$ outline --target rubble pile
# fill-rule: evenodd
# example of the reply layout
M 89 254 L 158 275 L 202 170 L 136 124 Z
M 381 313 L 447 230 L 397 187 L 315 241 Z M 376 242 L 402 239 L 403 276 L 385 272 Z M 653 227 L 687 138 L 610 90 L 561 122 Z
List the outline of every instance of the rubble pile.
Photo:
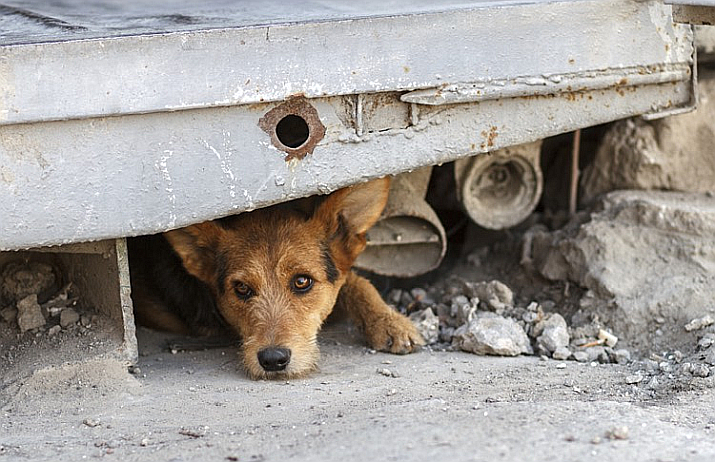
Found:
M 607 330 L 595 316 L 580 326 L 569 326 L 562 315 L 554 311 L 546 311 L 537 301 L 522 307 L 515 303 L 512 290 L 505 284 L 496 280 L 485 282 L 466 281 L 453 276 L 441 284 L 426 288 L 415 288 L 411 290 L 392 289 L 387 298 L 398 310 L 408 315 L 432 349 L 461 350 L 477 354 L 506 356 L 529 355 L 534 354 L 558 360 L 573 360 L 582 362 L 623 363 L 630 361 L 631 355 L 627 349 L 616 349 L 618 338 Z M 553 309 L 553 303 L 544 303 Z
M 57 272 L 51 265 L 37 262 L 12 261 L 6 264 L 0 273 L 0 320 L 10 325 L 16 325 L 22 335 L 27 332 L 36 333 L 46 332 L 51 336 L 80 324 L 85 327 L 89 327 L 92 321 L 90 316 L 79 314 L 76 307 L 79 300 L 79 295 L 76 286 L 70 282 L 58 289 L 58 281 Z

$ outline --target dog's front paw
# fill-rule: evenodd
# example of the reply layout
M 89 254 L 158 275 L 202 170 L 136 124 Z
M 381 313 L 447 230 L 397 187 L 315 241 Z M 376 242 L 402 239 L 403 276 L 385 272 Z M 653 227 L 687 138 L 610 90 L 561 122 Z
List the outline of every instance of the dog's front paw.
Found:
M 373 322 L 365 326 L 365 332 L 369 345 L 373 348 L 377 350 L 389 352 L 395 354 L 407 354 L 413 352 L 426 343 L 423 338 L 409 319 L 397 312 L 392 311 L 373 320 Z

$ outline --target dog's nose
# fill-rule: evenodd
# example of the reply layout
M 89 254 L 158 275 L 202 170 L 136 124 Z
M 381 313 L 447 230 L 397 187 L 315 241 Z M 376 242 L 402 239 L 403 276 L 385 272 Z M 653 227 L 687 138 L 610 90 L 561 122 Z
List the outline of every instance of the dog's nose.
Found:
M 273 372 L 285 370 L 290 361 L 291 355 L 291 350 L 283 347 L 275 347 L 271 346 L 260 350 L 257 354 L 259 363 L 264 370 L 269 372 Z

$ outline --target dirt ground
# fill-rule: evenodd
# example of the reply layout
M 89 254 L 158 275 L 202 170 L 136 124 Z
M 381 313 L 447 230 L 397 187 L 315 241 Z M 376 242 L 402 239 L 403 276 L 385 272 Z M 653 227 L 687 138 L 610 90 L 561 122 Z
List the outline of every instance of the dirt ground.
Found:
M 636 385 L 625 384 L 634 366 L 547 360 L 531 357 L 500 358 L 456 352 L 423 351 L 409 356 L 396 356 L 368 351 L 349 328 L 342 324 L 328 328 L 321 339 L 321 370 L 307 379 L 286 382 L 252 381 L 236 369 L 236 348 L 174 353 L 165 350 L 164 337 L 140 329 L 141 358 L 134 375 L 127 374 L 123 366 L 115 363 L 91 364 L 27 381 L 18 395 L 3 407 L 0 419 L 0 460 L 36 460 L 71 461 L 100 458 L 128 461 L 155 460 L 178 461 L 201 460 L 253 461 L 266 460 L 476 460 L 590 461 L 613 460 L 644 461 L 712 461 L 715 457 L 715 414 L 711 413 L 715 390 L 705 387 L 674 393 L 656 399 L 644 398 Z
M 619 364 L 603 361 L 558 361 L 543 355 L 509 357 L 481 356 L 454 350 L 441 343 L 404 357 L 369 351 L 356 330 L 346 322 L 336 321 L 321 332 L 321 369 L 306 379 L 288 381 L 252 381 L 238 368 L 237 347 L 173 352 L 167 346 L 177 339 L 139 328 L 140 361 L 130 374 L 124 364 L 108 359 L 40 372 L 4 390 L 0 418 L 0 460 L 67 461 L 101 458 L 130 461 L 155 460 L 178 461 L 203 460 L 251 461 L 274 460 L 476 460 L 592 461 L 611 460 L 648 461 L 709 461 L 715 459 L 715 425 L 713 376 L 699 377 L 683 373 L 682 362 L 688 359 L 687 353 L 633 354 L 633 360 Z M 483 249 L 452 269 L 456 275 L 474 280 L 496 275 L 519 289 L 515 305 L 524 305 L 530 300 L 557 300 L 565 315 L 579 295 L 574 289 L 564 298 L 564 285 L 539 283 L 515 268 L 512 247 L 503 239 L 488 251 Z M 79 324 L 66 332 L 69 340 L 92 331 Z M 445 277 L 432 284 L 427 277 L 421 286 L 439 288 Z

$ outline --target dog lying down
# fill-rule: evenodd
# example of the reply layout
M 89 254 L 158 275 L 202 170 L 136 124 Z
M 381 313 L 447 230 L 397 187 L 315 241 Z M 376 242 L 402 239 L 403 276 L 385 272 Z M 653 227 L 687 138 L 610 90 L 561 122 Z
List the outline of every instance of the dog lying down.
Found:
M 351 271 L 354 261 L 366 245 L 365 233 L 378 219 L 387 201 L 390 180 L 385 178 L 342 189 L 326 196 L 303 199 L 151 236 L 130 240 L 130 261 L 134 304 L 137 321 L 145 326 L 178 333 L 207 336 L 232 330 L 241 336 L 243 364 L 251 378 L 293 378 L 305 375 L 316 368 L 319 354 L 316 336 L 323 322 L 336 306 L 344 309 L 362 330 L 372 348 L 398 354 L 409 353 L 425 343 L 410 321 L 387 305 L 369 281 Z

